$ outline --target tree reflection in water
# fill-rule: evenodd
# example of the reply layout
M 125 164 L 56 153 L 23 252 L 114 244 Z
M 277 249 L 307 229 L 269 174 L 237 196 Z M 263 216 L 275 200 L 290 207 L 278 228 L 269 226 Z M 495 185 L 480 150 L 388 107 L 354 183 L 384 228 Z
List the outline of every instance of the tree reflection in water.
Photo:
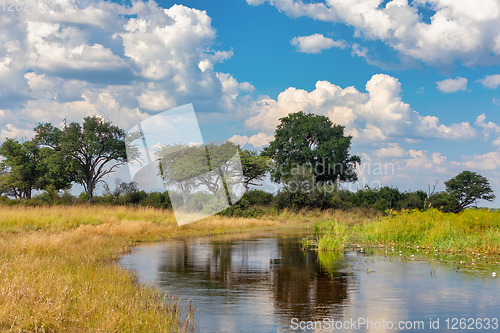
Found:
M 164 248 L 164 254 L 159 270 L 158 282 L 163 289 L 173 288 L 177 290 L 187 288 L 196 290 L 196 294 L 202 296 L 221 296 L 224 302 L 233 303 L 244 294 L 267 298 L 273 307 L 273 312 L 279 315 L 279 325 L 289 326 L 291 318 L 302 320 L 321 320 L 327 317 L 334 319 L 342 319 L 342 306 L 348 298 L 348 286 L 354 278 L 347 271 L 343 259 L 332 253 L 319 256 L 316 252 L 302 250 L 297 236 L 275 236 L 274 237 L 264 236 L 236 239 L 226 239 L 220 238 L 189 240 L 174 242 Z
M 491 270 L 498 271 L 498 264 L 477 264 L 471 269 L 451 261 L 438 263 L 433 252 L 427 262 L 410 259 L 410 253 L 387 254 L 383 248 L 371 255 L 369 262 L 365 253 L 350 251 L 343 257 L 338 257 L 333 253 L 302 251 L 296 237 L 268 234 L 256 234 L 237 238 L 233 236 L 175 241 L 141 247 L 137 252 L 124 257 L 121 265 L 137 270 L 140 281 L 158 283 L 161 289 L 185 300 L 193 299 L 195 311 L 195 324 L 200 332 L 290 332 L 292 318 L 304 321 L 329 319 L 347 321 L 354 318 L 367 318 L 373 322 L 421 321 L 427 318 L 498 318 L 498 278 L 492 277 Z M 491 262 L 498 262 L 497 257 L 490 257 Z

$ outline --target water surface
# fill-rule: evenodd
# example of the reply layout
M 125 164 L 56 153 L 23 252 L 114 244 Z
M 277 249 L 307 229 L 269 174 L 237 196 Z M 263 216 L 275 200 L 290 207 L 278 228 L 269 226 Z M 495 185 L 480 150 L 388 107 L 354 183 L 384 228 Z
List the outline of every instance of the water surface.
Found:
M 464 256 L 463 264 L 457 264 L 458 258 L 449 259 L 448 263 L 442 262 L 443 257 L 432 253 L 425 254 L 426 261 L 417 260 L 424 251 L 413 254 L 389 248 L 373 249 L 356 248 L 341 255 L 303 250 L 297 240 L 303 235 L 280 233 L 256 233 L 249 235 L 236 235 L 198 238 L 141 246 L 122 258 L 120 265 L 136 272 L 139 280 L 153 283 L 163 290 L 183 300 L 185 306 L 190 300 L 195 307 L 195 324 L 198 332 L 287 332 L 295 328 L 299 331 L 312 331 L 309 321 L 316 325 L 316 331 L 397 332 L 400 322 L 413 329 L 406 331 L 433 332 L 450 330 L 455 318 L 473 318 L 468 331 L 479 331 L 478 322 L 485 323 L 484 318 L 491 319 L 489 332 L 500 332 L 500 322 L 495 327 L 494 318 L 500 318 L 499 278 L 492 278 L 491 271 L 499 272 L 497 263 L 482 265 L 478 263 L 494 259 L 484 257 L 474 258 L 477 266 L 465 261 L 473 259 Z M 342 321 L 344 330 L 330 329 L 337 321 Z M 457 320 L 458 331 L 462 331 Z

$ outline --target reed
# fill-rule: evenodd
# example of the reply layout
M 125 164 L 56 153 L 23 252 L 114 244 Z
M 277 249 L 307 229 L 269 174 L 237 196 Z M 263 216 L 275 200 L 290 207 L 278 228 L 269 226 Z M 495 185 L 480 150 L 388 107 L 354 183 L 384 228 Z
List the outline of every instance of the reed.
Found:
M 407 211 L 392 214 L 377 221 L 357 227 L 352 232 L 360 237 L 361 241 L 373 243 L 383 243 L 404 246 L 431 248 L 444 252 L 481 253 L 500 254 L 500 212 L 483 209 L 468 209 L 458 214 L 440 212 L 435 209 L 424 211 Z
M 436 208 L 424 211 L 411 211 L 393 212 L 388 216 L 358 219 L 361 223 L 354 223 L 349 220 L 333 220 L 321 223 L 317 227 L 318 235 L 318 249 L 339 251 L 343 249 L 343 244 L 350 242 L 356 242 L 392 245 L 402 247 L 413 247 L 428 248 L 443 252 L 454 253 L 458 252 L 469 253 L 500 254 L 500 212 L 486 209 L 468 209 L 458 214 L 440 212 Z

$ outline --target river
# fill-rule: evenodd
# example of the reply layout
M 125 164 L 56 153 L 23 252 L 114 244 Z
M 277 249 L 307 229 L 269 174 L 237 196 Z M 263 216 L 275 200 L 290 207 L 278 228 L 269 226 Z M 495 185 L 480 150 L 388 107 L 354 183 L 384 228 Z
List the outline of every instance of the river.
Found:
M 157 285 L 162 290 L 180 299 L 186 309 L 189 302 L 194 306 L 195 329 L 200 332 L 341 332 L 397 332 L 401 331 L 430 332 L 447 331 L 500 332 L 500 277 L 493 277 L 492 272 L 499 272 L 497 258 L 480 255 L 452 257 L 417 249 L 411 251 L 382 247 L 370 248 L 356 247 L 342 254 L 316 252 L 302 249 L 298 241 L 303 235 L 280 232 L 262 232 L 249 234 L 196 238 L 139 246 L 120 260 L 120 266 L 135 271 L 139 280 Z

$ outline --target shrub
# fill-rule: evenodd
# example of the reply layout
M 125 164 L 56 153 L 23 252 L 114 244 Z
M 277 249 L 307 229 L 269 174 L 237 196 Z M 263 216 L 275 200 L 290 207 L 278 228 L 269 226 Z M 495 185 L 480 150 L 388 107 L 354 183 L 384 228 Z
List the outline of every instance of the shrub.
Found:
M 430 207 L 434 207 L 438 209 L 443 212 L 452 212 L 458 204 L 458 200 L 452 195 L 446 192 L 439 192 L 429 197 L 428 201 L 430 205 Z
M 218 213 L 218 214 L 223 216 L 240 217 L 259 217 L 265 214 L 263 209 L 258 206 L 268 205 L 271 201 L 274 195 L 262 191 L 254 190 L 245 193 L 240 200 L 228 208 Z
M 364 189 L 360 189 L 354 194 L 352 198 L 352 202 L 353 206 L 367 207 L 372 207 L 377 209 L 383 211 L 396 208 L 401 197 L 401 194 L 397 188 L 393 188 L 386 186 L 379 188 L 373 188 L 365 187 Z
M 414 209 L 423 210 L 425 206 L 425 201 L 427 197 L 426 193 L 420 190 L 419 190 L 415 192 L 408 192 L 402 193 L 399 204 L 397 207 L 399 209 L 412 210 Z
M 290 177 L 284 181 L 284 185 L 274 199 L 274 204 L 277 209 L 292 208 L 292 209 L 313 208 L 326 209 L 331 208 L 333 197 L 337 190 L 336 185 L 330 185 L 318 183 L 315 178 L 310 169 L 306 167 L 298 167 L 293 169 Z
M 352 199 L 354 195 L 353 193 L 349 191 L 344 189 L 332 194 L 331 200 L 330 203 L 330 208 L 337 209 L 347 210 L 353 207 L 352 200 Z
M 163 209 L 167 209 L 172 207 L 171 204 L 170 199 L 168 195 L 168 192 L 164 191 L 166 192 L 154 192 L 148 193 L 148 195 L 142 200 L 141 205 L 150 207 Z
M 263 206 L 270 205 L 272 202 L 274 198 L 273 194 L 260 190 L 252 190 L 245 193 L 244 194 L 240 200 L 244 200 L 243 199 L 247 200 L 250 205 L 258 205 Z

